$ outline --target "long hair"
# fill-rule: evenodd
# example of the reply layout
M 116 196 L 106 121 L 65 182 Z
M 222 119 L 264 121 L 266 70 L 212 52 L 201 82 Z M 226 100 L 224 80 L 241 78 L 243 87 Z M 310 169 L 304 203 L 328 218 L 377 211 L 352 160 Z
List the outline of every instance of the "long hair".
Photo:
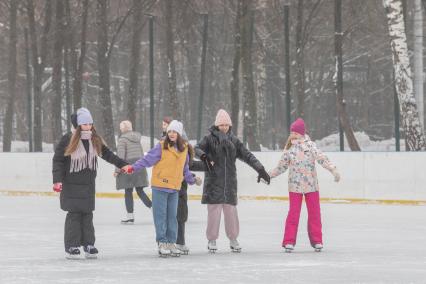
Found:
M 81 138 L 81 126 L 78 126 L 76 130 L 73 134 L 67 147 L 64 154 L 65 156 L 69 156 L 77 149 L 79 142 Z M 102 146 L 106 144 L 104 140 L 98 135 L 94 126 L 92 126 L 92 136 L 91 140 L 94 148 L 99 156 L 101 155 L 102 151 Z
M 163 149 L 167 150 L 170 147 L 174 147 L 176 144 L 177 149 L 181 152 L 183 152 L 185 149 L 187 143 L 186 142 L 181 136 L 182 135 L 178 134 L 176 142 L 171 141 L 168 135 L 166 135 L 163 146 Z

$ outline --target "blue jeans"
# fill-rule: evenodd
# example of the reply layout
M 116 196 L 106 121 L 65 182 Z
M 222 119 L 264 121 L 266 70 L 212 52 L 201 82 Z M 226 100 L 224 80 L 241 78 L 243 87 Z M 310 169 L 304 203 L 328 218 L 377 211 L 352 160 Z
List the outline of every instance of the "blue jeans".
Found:
M 153 215 L 156 232 L 156 242 L 172 243 L 176 243 L 178 226 L 177 221 L 178 192 L 178 191 L 172 193 L 166 192 L 152 188 L 152 203 Z

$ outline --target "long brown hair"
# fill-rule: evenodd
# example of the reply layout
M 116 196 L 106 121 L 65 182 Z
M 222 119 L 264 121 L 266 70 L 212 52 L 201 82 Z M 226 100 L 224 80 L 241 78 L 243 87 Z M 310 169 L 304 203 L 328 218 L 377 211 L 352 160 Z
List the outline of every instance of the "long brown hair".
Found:
M 176 142 L 171 141 L 167 133 L 165 140 L 164 141 L 163 149 L 169 149 L 169 147 L 174 147 L 172 146 L 176 145 L 178 150 L 181 152 L 183 152 L 185 149 L 187 143 L 186 142 L 181 136 L 182 135 L 178 134 Z
M 77 149 L 79 142 L 81 138 L 81 126 L 78 126 L 76 130 L 73 134 L 67 147 L 64 154 L 65 156 L 69 156 Z M 106 145 L 105 141 L 98 135 L 94 126 L 92 124 L 92 136 L 91 140 L 94 147 L 99 157 L 101 154 L 103 145 Z

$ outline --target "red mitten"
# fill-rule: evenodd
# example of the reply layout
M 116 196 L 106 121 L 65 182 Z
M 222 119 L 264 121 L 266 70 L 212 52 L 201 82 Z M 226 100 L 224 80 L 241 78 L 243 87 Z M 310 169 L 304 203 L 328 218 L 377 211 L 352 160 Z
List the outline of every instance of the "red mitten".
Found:
M 53 190 L 56 192 L 61 192 L 62 190 L 62 183 L 55 183 L 53 186 Z
M 125 169 L 126 174 L 132 174 L 134 171 L 133 167 L 130 165 L 129 165 L 126 170 Z

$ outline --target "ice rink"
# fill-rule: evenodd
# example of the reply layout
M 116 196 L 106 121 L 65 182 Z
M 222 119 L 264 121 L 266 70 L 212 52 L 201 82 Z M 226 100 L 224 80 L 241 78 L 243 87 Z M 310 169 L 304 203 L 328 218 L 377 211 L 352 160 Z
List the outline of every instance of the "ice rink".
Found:
M 317 254 L 309 245 L 306 229 L 306 208 L 302 210 L 297 246 L 293 254 L 284 253 L 280 245 L 283 233 L 283 223 L 289 204 L 283 201 L 240 201 L 238 206 L 241 230 L 239 240 L 244 250 L 239 254 L 230 252 L 227 239 L 222 228 L 218 243 L 219 249 L 216 254 L 209 254 L 206 249 L 205 232 L 207 209 L 196 200 L 189 202 L 189 220 L 187 224 L 187 245 L 191 248 L 190 255 L 164 259 L 157 256 L 152 212 L 135 199 L 135 225 L 121 225 L 119 220 L 125 216 L 124 199 L 98 198 L 94 221 L 97 239 L 96 245 L 100 252 L 98 260 L 66 260 L 63 247 L 63 230 L 65 213 L 59 209 L 58 197 L 24 196 L 10 196 L 0 195 L 0 247 L 2 255 L 0 259 L 0 283 L 202 283 L 404 283 L 426 283 L 426 206 L 358 204 L 340 204 L 322 203 L 324 250 Z

